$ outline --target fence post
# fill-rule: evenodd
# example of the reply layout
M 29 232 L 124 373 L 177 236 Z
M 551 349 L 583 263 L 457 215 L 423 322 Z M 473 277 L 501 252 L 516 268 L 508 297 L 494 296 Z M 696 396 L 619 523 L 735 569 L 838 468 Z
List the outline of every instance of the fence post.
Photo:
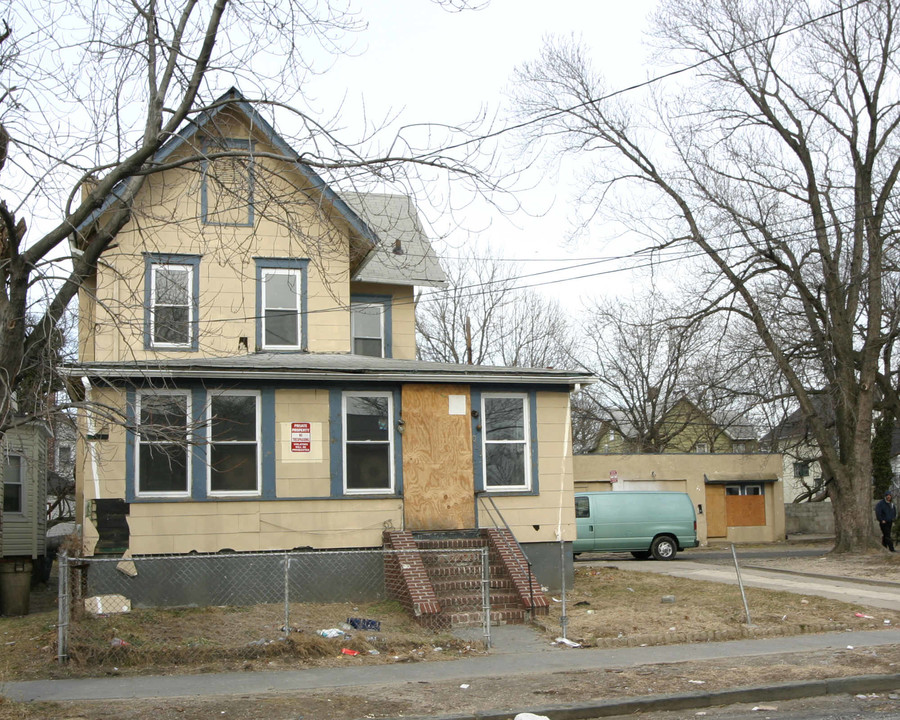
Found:
M 491 638 L 491 623 L 490 614 L 491 610 L 490 587 L 490 572 L 489 549 L 486 547 L 482 549 L 482 567 L 483 623 L 485 643 L 486 648 L 490 649 L 492 645 Z
M 289 636 L 290 630 L 289 589 L 289 578 L 291 558 L 289 554 L 285 552 L 284 561 L 284 630 L 286 639 Z
M 68 641 L 70 613 L 69 608 L 69 567 L 67 550 L 63 550 L 58 557 L 58 621 L 57 625 L 58 635 L 58 655 L 57 659 L 59 664 L 64 664 L 68 658 Z

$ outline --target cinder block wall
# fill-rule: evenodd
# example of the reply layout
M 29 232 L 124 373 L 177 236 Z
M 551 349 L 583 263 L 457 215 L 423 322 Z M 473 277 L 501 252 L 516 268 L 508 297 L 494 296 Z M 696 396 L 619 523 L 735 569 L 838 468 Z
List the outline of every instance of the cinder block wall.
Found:
M 834 521 L 831 503 L 827 502 L 819 502 L 815 503 L 785 503 L 785 529 L 787 534 L 834 535 Z

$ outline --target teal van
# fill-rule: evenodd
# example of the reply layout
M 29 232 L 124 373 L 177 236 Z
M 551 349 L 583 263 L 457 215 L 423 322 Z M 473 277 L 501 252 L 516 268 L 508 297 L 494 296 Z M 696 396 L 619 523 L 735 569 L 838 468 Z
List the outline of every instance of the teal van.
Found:
M 629 552 L 638 559 L 672 560 L 680 549 L 698 547 L 696 516 L 692 501 L 687 493 L 654 491 L 609 491 L 576 493 L 575 500 L 577 539 L 573 545 L 573 553 L 592 552 Z

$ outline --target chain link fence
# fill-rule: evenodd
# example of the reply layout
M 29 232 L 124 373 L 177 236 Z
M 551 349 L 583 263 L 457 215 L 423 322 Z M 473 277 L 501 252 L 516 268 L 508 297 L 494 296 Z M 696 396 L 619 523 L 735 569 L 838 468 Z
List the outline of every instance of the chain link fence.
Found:
M 514 601 L 487 548 L 406 551 L 382 550 L 202 554 L 124 558 L 59 556 L 58 660 L 88 664 L 174 664 L 287 655 L 380 654 L 432 635 L 436 642 L 447 641 L 451 629 L 463 625 L 479 629 L 485 646 L 490 648 L 492 623 L 505 621 Z

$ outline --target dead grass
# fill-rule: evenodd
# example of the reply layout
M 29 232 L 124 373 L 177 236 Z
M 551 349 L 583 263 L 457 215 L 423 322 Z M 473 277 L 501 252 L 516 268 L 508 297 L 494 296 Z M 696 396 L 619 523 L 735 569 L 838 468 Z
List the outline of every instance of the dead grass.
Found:
M 122 615 L 82 618 L 75 623 L 70 642 L 71 663 L 62 667 L 56 663 L 56 615 L 50 612 L 0 619 L 0 680 L 128 674 L 202 673 L 246 669 L 271 669 L 445 660 L 483 652 L 480 644 L 421 628 L 393 602 L 364 604 L 300 604 L 291 606 L 291 631 L 285 638 L 282 606 L 227 607 L 138 610 Z M 605 647 L 664 644 L 822 632 L 840 629 L 873 629 L 900 625 L 900 612 L 868 609 L 822 598 L 748 588 L 747 596 L 754 627 L 748 628 L 738 587 L 611 568 L 577 567 L 574 586 L 567 595 L 568 637 L 585 645 Z M 346 630 L 347 636 L 333 640 L 317 636 L 317 630 L 338 627 L 350 617 L 372 618 L 382 623 L 379 631 Z M 561 604 L 553 602 L 550 615 L 540 619 L 540 625 L 550 641 L 561 634 Z M 879 576 L 896 571 L 895 557 L 872 556 L 877 568 L 865 570 Z M 352 657 L 341 653 L 344 648 L 360 653 Z M 865 567 L 858 558 L 853 566 Z
M 818 597 L 752 588 L 745 589 L 753 626 L 748 628 L 740 587 L 639 572 L 630 572 L 611 567 L 582 567 L 576 569 L 574 588 L 567 595 L 567 634 L 569 639 L 591 647 L 652 645 L 786 635 L 849 629 L 866 630 L 900 625 L 900 611 L 868 610 L 864 607 Z M 549 616 L 540 620 L 548 637 L 559 636 L 561 624 L 561 603 L 554 603 Z M 871 617 L 857 617 L 857 613 Z

